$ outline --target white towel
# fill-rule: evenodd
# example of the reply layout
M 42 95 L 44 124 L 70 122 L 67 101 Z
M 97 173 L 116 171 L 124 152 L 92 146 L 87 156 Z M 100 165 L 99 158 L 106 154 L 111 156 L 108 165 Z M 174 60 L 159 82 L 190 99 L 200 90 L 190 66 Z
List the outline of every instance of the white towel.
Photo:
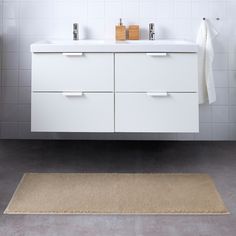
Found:
M 207 20 L 203 20 L 203 21 L 200 27 L 197 39 L 197 43 L 199 46 L 199 103 L 202 104 L 208 102 L 210 103 L 208 104 L 214 103 L 216 100 L 216 93 L 213 72 L 214 50 L 213 45 L 213 41 L 217 35 L 217 31 L 213 28 Z

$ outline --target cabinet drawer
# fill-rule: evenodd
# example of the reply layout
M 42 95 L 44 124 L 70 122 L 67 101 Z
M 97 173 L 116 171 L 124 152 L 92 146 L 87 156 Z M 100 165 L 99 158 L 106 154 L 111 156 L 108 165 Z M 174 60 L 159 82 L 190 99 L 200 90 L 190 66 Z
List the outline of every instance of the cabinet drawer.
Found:
M 134 92 L 157 91 L 180 92 L 198 92 L 198 83 L 197 60 L 197 53 L 119 53 L 115 55 L 116 74 L 116 90 L 120 92 Z
M 54 53 L 35 53 L 32 57 L 32 87 L 33 91 L 83 91 L 87 92 L 94 91 L 113 91 L 114 83 L 114 55 L 110 53 L 76 53 L 72 54 Z
M 78 93 L 32 93 L 32 131 L 37 132 L 114 132 L 114 94 L 110 93 L 86 93 L 82 94 Z
M 116 124 L 115 132 L 120 132 L 199 132 L 199 122 L 198 99 L 197 93 L 172 93 L 168 94 L 140 93 L 118 93 L 116 96 L 116 118 L 115 116 Z

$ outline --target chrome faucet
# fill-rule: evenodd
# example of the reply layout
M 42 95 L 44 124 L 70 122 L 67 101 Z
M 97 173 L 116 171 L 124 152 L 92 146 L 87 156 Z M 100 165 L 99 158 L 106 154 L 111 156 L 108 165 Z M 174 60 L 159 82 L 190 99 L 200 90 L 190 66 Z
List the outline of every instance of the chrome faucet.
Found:
M 73 26 L 73 40 L 79 40 L 79 24 L 78 23 L 74 23 Z
M 155 24 L 154 23 L 150 23 L 149 26 L 149 40 L 155 40 Z

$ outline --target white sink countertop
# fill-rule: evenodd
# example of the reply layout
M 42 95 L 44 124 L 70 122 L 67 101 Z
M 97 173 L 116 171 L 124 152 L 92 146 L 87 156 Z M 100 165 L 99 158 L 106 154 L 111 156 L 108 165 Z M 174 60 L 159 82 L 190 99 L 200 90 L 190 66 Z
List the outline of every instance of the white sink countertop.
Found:
M 168 52 L 179 53 L 183 52 L 188 53 L 198 53 L 198 46 L 195 42 L 176 40 L 159 40 L 151 41 L 147 40 L 129 41 L 112 41 L 94 40 L 64 41 L 63 40 L 59 41 L 55 40 L 56 41 L 44 41 L 35 43 L 31 45 L 31 52 L 36 53 L 60 53 L 89 52 L 118 52 L 116 53 L 123 52 Z

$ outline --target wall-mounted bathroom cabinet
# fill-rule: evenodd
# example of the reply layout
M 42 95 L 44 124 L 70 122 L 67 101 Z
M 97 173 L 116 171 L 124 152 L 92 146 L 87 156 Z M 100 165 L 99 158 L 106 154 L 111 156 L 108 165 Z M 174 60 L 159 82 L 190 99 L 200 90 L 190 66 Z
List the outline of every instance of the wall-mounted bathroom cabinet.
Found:
M 188 51 L 182 50 L 178 52 L 174 50 L 148 50 L 140 49 L 136 52 L 122 49 L 110 50 L 100 48 L 100 51 L 81 50 L 52 52 L 45 50 L 32 50 L 32 132 L 39 132 L 130 132 L 199 132 L 199 124 L 198 85 L 197 60 L 197 49 Z

